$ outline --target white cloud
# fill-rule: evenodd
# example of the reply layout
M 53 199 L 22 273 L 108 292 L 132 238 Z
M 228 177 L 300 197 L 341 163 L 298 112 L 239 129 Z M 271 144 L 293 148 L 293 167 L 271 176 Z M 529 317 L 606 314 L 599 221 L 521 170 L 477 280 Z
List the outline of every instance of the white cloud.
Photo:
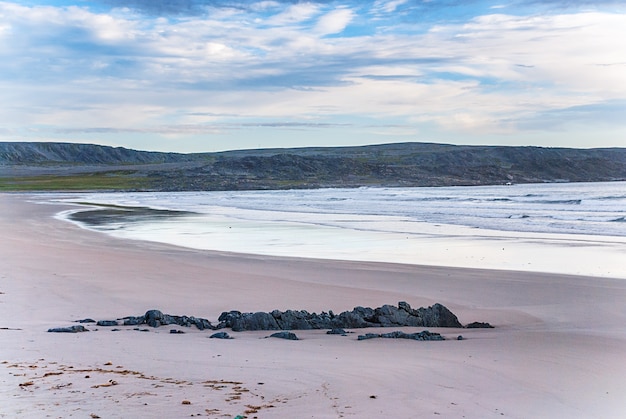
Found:
M 342 32 L 351 21 L 354 15 L 352 11 L 348 9 L 342 8 L 331 11 L 319 18 L 315 26 L 314 32 L 321 35 L 335 34 Z
M 250 10 L 255 11 L 263 11 L 272 9 L 277 8 L 281 5 L 279 2 L 275 1 L 259 1 L 254 3 L 253 3 L 249 6 Z
M 381 12 L 388 13 L 392 13 L 400 6 L 406 3 L 409 0 L 377 0 L 374 4 L 374 10 Z
M 409 26 L 398 32 L 387 30 L 383 34 L 347 37 L 322 35 L 339 34 L 357 17 L 358 9 L 330 9 L 321 3 L 299 3 L 286 7 L 274 2 L 258 2 L 256 11 L 283 11 L 255 24 L 260 15 L 239 10 L 221 14 L 175 19 L 139 17 L 116 10 L 114 14 L 95 13 L 83 8 L 29 7 L 0 2 L 0 80 L 3 102 L 0 106 L 0 124 L 15 132 L 18 125 L 69 127 L 123 127 L 143 132 L 167 125 L 169 132 L 191 132 L 208 119 L 200 114 L 223 115 L 209 118 L 213 122 L 241 117 L 287 119 L 361 117 L 384 121 L 390 117 L 413 125 L 432 124 L 460 133 L 512 133 L 519 128 L 517 121 L 529 121 L 544 112 L 626 99 L 626 50 L 621 46 L 626 36 L 626 15 L 595 12 L 525 16 L 498 14 L 482 16 L 462 24 L 441 24 L 427 32 L 411 32 Z M 393 13 L 402 1 L 377 2 L 378 7 Z M 79 39 L 67 38 L 79 29 Z
M 519 17 L 503 15 L 492 15 L 479 18 L 460 28 L 450 27 L 436 35 L 436 42 L 453 56 L 460 57 L 454 60 L 456 68 L 465 67 L 465 73 L 497 78 L 506 81 L 525 81 L 533 85 L 555 88 L 555 93 L 597 94 L 606 98 L 626 95 L 626 74 L 618 63 L 626 63 L 626 50 L 621 47 L 621 39 L 626 39 L 626 15 L 595 13 L 580 13 L 567 15 L 532 17 Z M 456 37 L 450 38 L 451 31 Z
M 316 4 L 307 2 L 305 3 L 297 3 L 288 7 L 282 12 L 267 19 L 264 23 L 271 25 L 278 26 L 293 24 L 295 24 L 309 20 L 319 13 L 319 8 Z

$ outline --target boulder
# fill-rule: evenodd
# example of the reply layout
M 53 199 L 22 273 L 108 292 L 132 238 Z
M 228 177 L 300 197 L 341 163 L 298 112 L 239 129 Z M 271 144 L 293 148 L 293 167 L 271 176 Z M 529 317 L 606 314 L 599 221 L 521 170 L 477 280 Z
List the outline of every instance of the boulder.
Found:
M 275 319 L 279 329 L 284 330 L 304 330 L 313 329 L 310 321 L 310 314 L 305 311 L 299 311 L 289 310 L 282 312 L 278 310 L 274 310 L 271 314 L 274 319 Z
M 161 311 L 157 310 L 150 310 L 145 313 L 144 317 L 145 319 L 145 323 L 152 327 L 158 327 L 164 325 L 170 324 L 166 318 L 166 316 Z
M 210 321 L 204 318 L 197 318 L 193 316 L 189 318 L 190 323 L 196 326 L 199 330 L 203 330 L 207 329 L 209 330 L 213 330 L 214 328 Z
M 418 325 L 420 319 L 412 315 L 412 313 L 399 307 L 388 305 L 383 305 L 383 306 L 375 310 L 375 321 L 384 327 L 390 327 L 402 325 Z
M 345 311 L 332 318 L 332 328 L 362 328 L 379 326 L 379 324 L 372 322 L 374 315 L 374 310 L 370 308 L 359 307 L 354 308 L 352 311 Z
M 152 327 L 158 327 L 162 325 L 166 325 L 175 324 L 180 326 L 189 327 L 194 326 L 201 330 L 207 329 L 211 330 L 215 329 L 209 320 L 203 318 L 191 317 L 185 315 L 181 316 L 165 314 L 158 310 L 148 310 L 144 316 L 136 317 L 125 317 L 125 324 L 133 325 L 145 323 Z
M 228 313 L 222 313 L 219 320 L 224 323 L 225 327 L 229 327 L 234 331 L 271 330 L 282 330 L 274 317 L 271 313 L 260 312 L 252 313 L 243 313 L 235 311 L 232 311 Z
M 437 303 L 430 307 L 417 309 L 423 320 L 422 326 L 427 327 L 447 327 L 460 328 L 462 326 L 457 317 L 449 310 L 444 306 L 438 303 Z

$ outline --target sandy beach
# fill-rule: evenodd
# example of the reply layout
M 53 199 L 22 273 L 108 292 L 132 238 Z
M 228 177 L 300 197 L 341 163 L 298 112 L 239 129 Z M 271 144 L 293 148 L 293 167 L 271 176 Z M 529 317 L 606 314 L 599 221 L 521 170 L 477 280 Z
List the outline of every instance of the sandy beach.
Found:
M 540 273 L 245 255 L 179 248 L 165 244 L 119 239 L 90 231 L 53 217 L 70 206 L 34 204 L 45 199 L 44 195 L 0 194 L 0 417 L 15 418 L 242 417 L 253 418 L 431 418 L 622 418 L 626 409 L 626 280 Z M 79 318 L 114 319 L 158 309 L 165 313 L 203 317 L 215 322 L 223 310 L 262 311 L 295 309 L 315 312 L 351 310 L 355 306 L 376 307 L 401 301 L 417 307 L 441 303 L 455 313 L 463 324 L 478 321 L 491 323 L 495 329 L 428 329 L 447 338 L 442 342 L 379 339 L 357 341 L 358 333 L 380 331 L 367 329 L 343 336 L 327 336 L 324 330 L 296 331 L 300 340 L 265 339 L 271 332 L 230 332 L 232 340 L 209 339 L 210 332 L 187 327 L 184 334 L 170 334 L 170 325 L 141 332 L 125 325 L 118 331 L 87 324 L 88 333 L 47 333 L 48 328 L 74 325 Z M 406 333 L 424 330 L 404 327 Z

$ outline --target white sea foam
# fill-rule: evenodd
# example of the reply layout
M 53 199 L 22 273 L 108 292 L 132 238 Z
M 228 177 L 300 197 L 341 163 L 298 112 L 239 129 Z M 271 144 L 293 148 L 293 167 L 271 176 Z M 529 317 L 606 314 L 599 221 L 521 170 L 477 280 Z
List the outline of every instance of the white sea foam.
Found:
M 110 193 L 82 194 L 67 200 L 126 206 L 144 206 L 153 208 L 192 211 L 194 215 L 173 218 L 109 224 L 91 228 L 122 238 L 149 240 L 203 249 L 283 256 L 308 257 L 536 271 L 601 276 L 626 277 L 626 182 L 546 184 L 476 187 L 325 189 L 311 190 L 156 193 Z

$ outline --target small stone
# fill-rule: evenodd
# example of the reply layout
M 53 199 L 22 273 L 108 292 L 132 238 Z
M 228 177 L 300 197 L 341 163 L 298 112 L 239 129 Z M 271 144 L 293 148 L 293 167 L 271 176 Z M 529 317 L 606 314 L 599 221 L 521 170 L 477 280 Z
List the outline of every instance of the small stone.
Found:
M 226 332 L 218 332 L 213 334 L 208 338 L 225 339 L 234 339 Z
M 357 338 L 357 340 L 361 341 L 362 340 L 372 339 L 381 337 L 381 334 L 367 333 L 364 335 L 359 335 Z
M 173 329 L 171 331 L 170 329 L 170 334 L 184 334 L 185 332 L 181 330 Z
M 145 316 L 130 316 L 124 318 L 124 325 L 139 325 L 145 323 Z
M 66 327 L 54 328 L 48 329 L 48 332 L 59 333 L 69 333 L 86 332 L 88 331 L 84 326 L 80 325 L 73 325 L 75 326 Z
M 96 323 L 98 327 L 99 326 L 118 326 L 118 322 L 115 320 L 101 320 Z
M 457 337 L 457 341 L 458 339 L 459 341 L 464 339 L 462 335 L 460 335 Z
M 290 332 L 282 331 L 284 332 L 278 332 L 271 335 L 269 336 L 271 337 L 284 339 L 291 340 L 299 340 L 297 336 L 294 333 Z
M 183 400 L 182 403 L 184 405 L 191 405 L 191 402 L 188 400 Z
M 469 329 L 472 328 L 493 328 L 495 327 L 486 322 L 473 322 L 467 325 L 464 327 Z

